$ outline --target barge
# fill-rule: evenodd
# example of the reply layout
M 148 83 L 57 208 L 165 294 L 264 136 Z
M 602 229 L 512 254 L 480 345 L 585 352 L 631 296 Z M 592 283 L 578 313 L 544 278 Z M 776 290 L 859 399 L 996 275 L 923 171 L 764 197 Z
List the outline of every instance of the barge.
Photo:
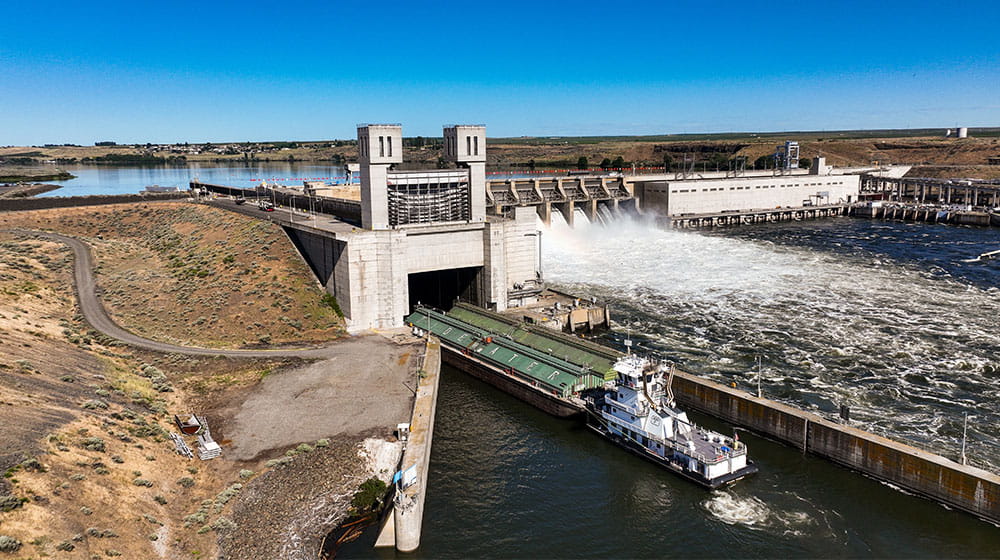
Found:
M 606 381 L 607 372 L 595 370 L 585 365 L 575 364 L 561 357 L 558 347 L 542 351 L 515 339 L 517 334 L 515 326 L 504 329 L 487 329 L 430 308 L 419 306 L 405 320 L 418 337 L 429 332 L 441 339 L 443 350 L 442 360 L 556 417 L 565 418 L 582 416 L 586 408 L 583 393 L 602 387 Z M 479 323 L 493 326 L 491 317 L 481 315 Z

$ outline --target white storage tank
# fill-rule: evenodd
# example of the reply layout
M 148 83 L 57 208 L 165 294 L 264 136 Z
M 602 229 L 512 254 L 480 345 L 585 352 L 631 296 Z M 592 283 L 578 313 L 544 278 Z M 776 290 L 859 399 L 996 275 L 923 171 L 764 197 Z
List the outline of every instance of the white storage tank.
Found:
M 966 127 L 959 127 L 957 130 L 957 137 L 960 138 L 967 138 L 968 136 L 968 128 Z

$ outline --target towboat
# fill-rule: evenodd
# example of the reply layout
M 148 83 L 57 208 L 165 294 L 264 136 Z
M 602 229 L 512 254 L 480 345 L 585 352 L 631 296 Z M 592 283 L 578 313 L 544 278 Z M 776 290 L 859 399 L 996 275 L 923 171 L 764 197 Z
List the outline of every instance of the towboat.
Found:
M 588 426 L 617 445 L 656 463 L 685 478 L 707 488 L 717 488 L 734 482 L 758 471 L 756 465 L 748 459 L 748 448 L 734 433 L 732 437 L 694 425 L 684 412 L 677 408 L 670 387 L 674 371 L 673 366 L 660 365 L 637 355 L 628 355 L 619 359 L 614 366 L 618 378 L 606 384 L 603 390 L 591 393 L 587 400 Z

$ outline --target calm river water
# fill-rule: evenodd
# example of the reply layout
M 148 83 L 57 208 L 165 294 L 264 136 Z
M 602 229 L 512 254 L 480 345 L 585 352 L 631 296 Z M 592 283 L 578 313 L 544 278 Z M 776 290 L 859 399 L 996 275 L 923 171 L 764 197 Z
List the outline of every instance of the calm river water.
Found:
M 619 219 L 609 228 L 579 220 L 575 230 L 558 223 L 543 233 L 544 274 L 557 288 L 610 301 L 617 328 L 602 341 L 619 347 L 628 329 L 640 350 L 677 362 L 682 368 L 751 390 L 757 384 L 753 364 L 759 354 L 763 360 L 762 385 L 766 395 L 833 418 L 840 404 L 850 405 L 854 425 L 957 458 L 961 443 L 963 414 L 969 414 L 969 461 L 1000 473 L 1000 448 L 995 437 L 1000 415 L 1000 261 L 964 262 L 982 252 L 1000 249 L 998 230 L 842 219 L 753 226 L 701 233 L 660 231 L 643 222 Z M 445 558 L 684 557 L 1000 557 L 1000 529 L 773 442 L 743 434 L 761 473 L 724 491 L 708 492 L 615 448 L 574 423 L 558 420 L 448 367 L 442 377 L 421 549 L 411 557 Z M 80 177 L 50 195 L 135 192 L 147 184 L 184 186 L 196 173 L 204 181 L 250 186 L 253 179 L 332 177 L 336 167 L 269 164 L 255 167 L 129 168 L 69 170 Z M 371 548 L 372 534 L 341 550 L 341 558 L 394 556 Z M 697 419 L 718 429 L 728 429 L 702 417 Z

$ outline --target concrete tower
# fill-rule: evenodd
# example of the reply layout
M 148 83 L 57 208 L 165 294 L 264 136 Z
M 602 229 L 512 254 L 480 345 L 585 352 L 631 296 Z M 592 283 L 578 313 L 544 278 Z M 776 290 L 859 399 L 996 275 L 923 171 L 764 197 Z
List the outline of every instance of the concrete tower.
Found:
M 361 195 L 362 203 L 362 225 L 366 230 L 389 229 L 387 177 L 390 165 L 402 162 L 402 135 L 401 124 L 367 124 L 358 126 L 358 154 L 360 166 Z
M 443 131 L 445 159 L 459 164 L 469 169 L 469 178 L 471 217 L 471 222 L 481 222 L 485 221 L 486 203 L 486 182 L 485 175 L 486 153 L 486 140 L 485 125 L 453 125 L 444 127 Z

